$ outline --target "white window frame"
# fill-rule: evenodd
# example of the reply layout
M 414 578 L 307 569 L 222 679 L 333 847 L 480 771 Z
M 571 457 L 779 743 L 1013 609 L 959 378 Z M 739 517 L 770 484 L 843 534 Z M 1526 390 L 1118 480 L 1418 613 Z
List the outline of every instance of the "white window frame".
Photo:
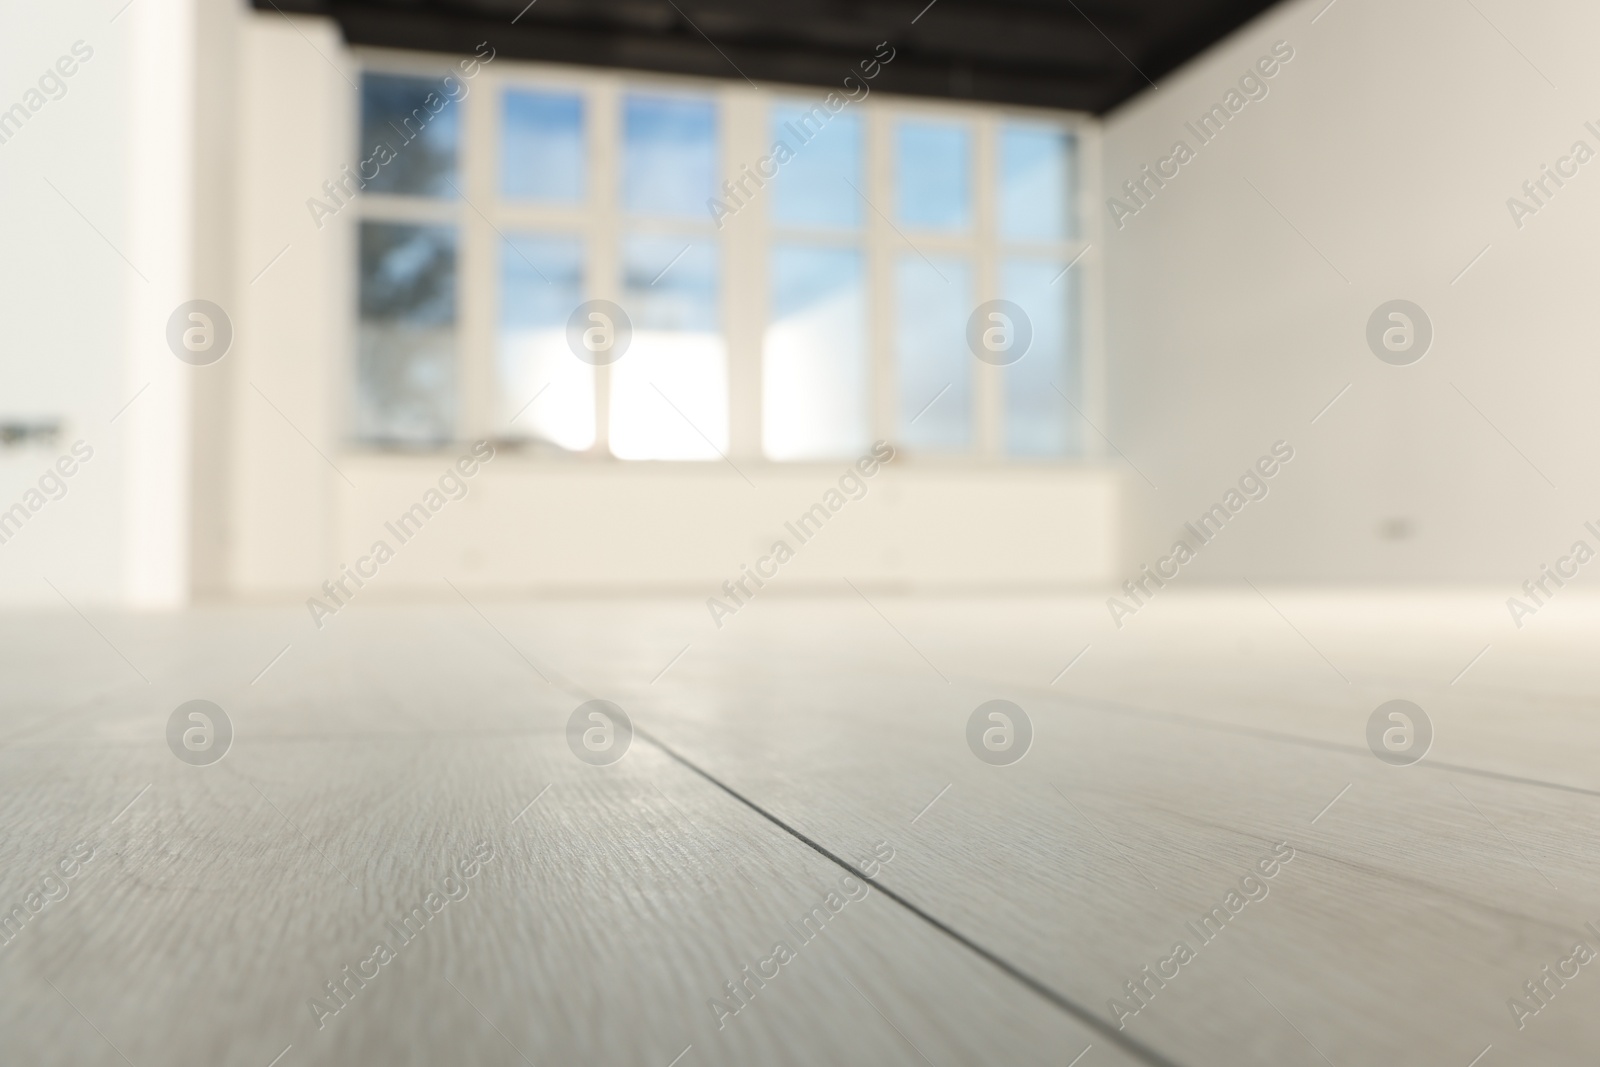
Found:
M 740 82 L 497 58 L 481 68 L 461 103 L 457 182 L 465 200 L 362 193 L 355 206 L 358 221 L 448 223 L 457 232 L 456 438 L 494 438 L 495 368 L 498 341 L 501 235 L 534 232 L 583 237 L 586 298 L 622 303 L 621 242 L 627 232 L 672 232 L 712 238 L 719 243 L 720 312 L 728 359 L 730 458 L 737 463 L 801 466 L 811 461 L 769 461 L 762 452 L 762 347 L 770 301 L 771 190 L 762 190 L 719 231 L 710 218 L 665 220 L 627 217 L 621 207 L 621 103 L 626 92 L 652 90 L 708 96 L 717 107 L 719 175 L 732 178 L 770 152 L 769 106 L 775 102 L 822 101 L 828 89 L 778 84 L 759 90 Z M 894 265 L 901 253 L 962 254 L 973 264 L 974 303 L 999 297 L 1000 263 L 1011 252 L 1056 258 L 1078 275 L 1077 334 L 1081 417 L 1078 455 L 1018 458 L 1004 455 L 1003 369 L 973 360 L 973 448 L 964 453 L 907 453 L 917 464 L 1075 466 L 1103 463 L 1105 393 L 1102 244 L 1100 215 L 1101 131 L 1098 119 L 1076 112 L 873 93 L 850 106 L 864 124 L 864 221 L 853 242 L 865 252 L 870 438 L 896 441 L 899 414 L 896 380 Z M 577 93 L 583 98 L 586 147 L 585 200 L 574 206 L 506 200 L 500 194 L 501 107 L 505 90 L 520 88 Z M 1053 125 L 1075 136 L 1075 240 L 1044 243 L 1005 243 L 999 239 L 997 172 L 999 128 L 1008 121 Z M 893 124 L 902 116 L 962 122 L 971 130 L 973 224 L 966 233 L 918 230 L 889 220 L 894 211 Z M 365 48 L 356 51 L 361 72 L 443 77 L 456 56 Z M 595 368 L 596 444 L 582 454 L 537 453 L 537 462 L 608 459 L 609 369 Z M 780 237 L 836 243 L 842 232 L 794 230 Z M 352 451 L 386 451 L 382 446 L 353 439 Z M 356 389 L 353 345 L 344 380 Z M 352 298 L 350 338 L 354 338 L 358 313 Z M 650 461 L 700 466 L 698 459 Z

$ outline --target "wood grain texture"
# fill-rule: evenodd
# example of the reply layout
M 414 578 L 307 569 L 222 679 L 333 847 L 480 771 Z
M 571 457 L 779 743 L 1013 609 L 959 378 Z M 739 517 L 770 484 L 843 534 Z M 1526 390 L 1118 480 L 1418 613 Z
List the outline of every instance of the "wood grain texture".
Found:
M 1299 850 L 1260 905 L 1251 905 L 1127 1026 L 1183 1062 L 1466 1064 L 1490 1045 L 1516 1062 L 1578 1063 L 1599 1036 L 1587 967 L 1519 1030 L 1506 1002 L 1566 955 L 1600 911 L 1596 906 L 1593 681 L 1577 651 L 1595 638 L 1595 605 L 1573 598 L 1542 632 L 1504 633 L 1503 604 L 1486 597 L 1336 598 L 1274 594 L 1275 606 L 1250 595 L 1173 598 L 1142 634 L 1093 630 L 1099 603 L 878 600 L 874 603 L 764 604 L 692 652 L 655 687 L 637 686 L 628 699 L 668 719 L 674 745 L 697 753 L 709 771 L 816 836 L 881 832 L 907 822 L 948 785 L 935 806 L 916 820 L 916 857 L 888 875 L 895 887 L 1080 1002 L 1101 1010 L 1145 964 L 1154 964 L 1278 840 Z M 996 696 L 1030 709 L 1039 735 L 1027 759 L 1011 768 L 986 768 L 964 750 L 963 725 L 974 706 Z M 1411 769 L 1384 765 L 1365 747 L 1366 720 L 1378 703 L 1400 696 L 1422 703 L 1438 731 L 1430 757 Z M 1053 689 L 1048 682 L 1088 642 L 1098 648 Z M 1449 684 L 1491 638 L 1499 642 L 1459 685 Z
M 152 1062 L 265 1064 L 291 1043 L 283 1063 L 583 1062 L 692 1063 L 1055 1063 L 1167 1063 L 1468 1065 L 1580 1063 L 1600 1041 L 1600 979 L 1586 966 L 1518 1030 L 1506 1001 L 1564 958 L 1600 917 L 1594 677 L 1586 664 L 1600 614 L 1579 598 L 1509 641 L 1474 596 L 1345 599 L 1273 594 L 1173 596 L 1120 632 L 1105 627 L 1098 600 L 763 599 L 717 631 L 696 603 L 613 600 L 355 608 L 318 633 L 296 612 L 232 610 L 153 618 L 46 616 L 0 620 L 6 715 L 0 726 L 0 899 L 12 900 L 81 838 L 105 844 L 86 872 L 0 953 L 0 1061 L 97 1063 Z M 843 872 L 802 840 L 851 858 L 883 840 L 896 850 L 878 892 L 853 904 L 720 1031 L 706 1002 L 746 964 L 754 965 Z M 306 1002 L 481 839 L 498 852 L 473 885 L 320 1031 Z M 567 750 L 565 720 L 581 699 L 612 698 L 679 758 L 640 738 L 616 766 L 587 767 Z M 179 764 L 163 740 L 171 708 L 199 695 L 230 709 L 239 737 L 225 761 L 205 769 Z M 1384 765 L 1365 746 L 1367 716 L 1393 696 L 1417 700 L 1435 722 L 1434 749 L 1414 768 Z M 984 765 L 966 748 L 965 723 L 977 704 L 998 696 L 1025 707 L 1037 733 L 1027 757 L 1009 768 Z M 1120 1050 L 1072 1013 L 1117 1022 L 1107 1003 L 1182 940 L 1196 953 L 1120 1031 L 1154 1053 Z M 1191 928 L 1282 841 L 1295 857 L 1207 944 Z
M 803 943 L 790 925 L 840 888 L 841 868 L 643 741 L 612 767 L 585 766 L 568 751 L 564 725 L 579 697 L 543 681 L 482 615 L 456 608 L 354 615 L 321 634 L 296 631 L 298 613 L 244 612 L 94 620 L 121 655 L 71 616 L 5 620 L 5 746 L 0 748 L 0 901 L 19 901 L 81 840 L 95 855 L 0 951 L 0 1063 L 252 1064 L 282 1064 L 501 1063 L 690 1064 L 1064 1063 L 1092 1044 L 1095 1063 L 1138 1063 L 982 958 L 876 891 L 842 905 L 821 934 Z M 165 722 L 176 704 L 200 696 L 227 708 L 237 736 L 224 760 L 203 769 L 182 764 L 166 749 Z M 390 927 L 483 841 L 496 857 L 403 948 Z M 796 954 L 722 1029 L 707 1002 L 784 940 Z M 307 1002 L 370 953 L 381 938 L 397 955 L 320 1026 Z M 853 859 L 880 839 L 834 836 L 828 846 Z M 292 651 L 255 685 L 250 681 L 291 636 Z

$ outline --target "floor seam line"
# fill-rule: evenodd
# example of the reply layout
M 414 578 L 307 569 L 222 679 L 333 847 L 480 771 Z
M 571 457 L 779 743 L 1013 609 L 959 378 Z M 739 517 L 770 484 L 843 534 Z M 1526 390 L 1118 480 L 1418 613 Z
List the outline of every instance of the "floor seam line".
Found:
M 827 848 L 726 784 L 648 732 L 635 725 L 634 734 L 822 856 L 873 887 L 916 917 L 986 961 L 1048 1002 L 1128 1053 L 1153 1067 L 1182 1067 L 1177 1062 L 1113 1026 L 1073 1000 L 1028 973 L 995 952 L 975 941 L 876 879 L 867 875 Z
M 1040 695 L 1073 709 L 1084 709 L 1150 720 L 1162 720 L 1195 729 L 1278 742 L 1307 748 L 1365 757 L 1369 750 L 1358 746 L 1218 720 L 1162 709 L 1125 704 L 1096 697 L 1081 697 L 1058 693 L 1048 694 L 1041 691 Z M 1424 759 L 1415 766 L 1587 796 L 1600 796 L 1600 789 L 1528 777 L 1485 768 Z M 964 678 L 968 684 L 979 684 L 973 678 Z

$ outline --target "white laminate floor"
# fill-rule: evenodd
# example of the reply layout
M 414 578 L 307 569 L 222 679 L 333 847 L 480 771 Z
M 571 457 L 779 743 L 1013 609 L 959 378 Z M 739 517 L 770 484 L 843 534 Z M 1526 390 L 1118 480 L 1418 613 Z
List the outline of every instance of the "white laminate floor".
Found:
M 1123 1064 L 1478 1067 L 1592 1063 L 1600 1042 L 1600 900 L 1600 602 L 1575 592 L 1517 630 L 1495 589 L 1370 594 L 1179 590 L 1116 630 L 1099 598 L 772 597 L 716 630 L 693 601 L 595 599 L 353 607 L 318 632 L 297 608 L 215 608 L 168 615 L 0 614 L 0 1064 L 434 1065 Z M 234 734 L 222 759 L 201 767 L 179 759 L 167 738 L 174 709 L 198 698 L 222 707 Z M 1395 698 L 1419 706 L 1434 736 L 1421 761 L 1397 767 L 1369 747 L 1368 719 Z M 580 759 L 567 725 L 590 699 L 614 701 L 635 727 L 625 755 L 604 766 Z M 968 741 L 973 711 L 995 699 L 1020 707 L 1033 737 L 1016 763 L 985 762 Z

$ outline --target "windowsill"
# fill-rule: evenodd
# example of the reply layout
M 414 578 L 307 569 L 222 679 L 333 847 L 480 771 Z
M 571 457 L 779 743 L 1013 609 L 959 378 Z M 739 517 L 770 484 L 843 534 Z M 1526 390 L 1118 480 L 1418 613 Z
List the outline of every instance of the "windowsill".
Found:
M 825 471 L 852 464 L 859 456 L 853 455 L 824 459 L 774 460 L 763 457 L 733 457 L 701 460 L 668 459 L 660 460 L 628 460 L 585 454 L 532 453 L 493 441 L 495 449 L 494 462 L 526 468 L 541 468 L 554 472 L 578 472 L 586 473 L 647 471 L 678 474 L 699 471 L 727 473 L 728 461 L 738 465 L 739 469 L 780 474 L 787 471 Z M 1110 458 L 1086 456 L 1030 459 L 991 458 L 917 454 L 897 448 L 891 466 L 938 472 L 1066 472 L 1111 470 Z M 449 462 L 471 448 L 471 441 L 447 445 L 411 448 L 390 448 L 349 445 L 339 454 L 357 462 L 412 461 Z

